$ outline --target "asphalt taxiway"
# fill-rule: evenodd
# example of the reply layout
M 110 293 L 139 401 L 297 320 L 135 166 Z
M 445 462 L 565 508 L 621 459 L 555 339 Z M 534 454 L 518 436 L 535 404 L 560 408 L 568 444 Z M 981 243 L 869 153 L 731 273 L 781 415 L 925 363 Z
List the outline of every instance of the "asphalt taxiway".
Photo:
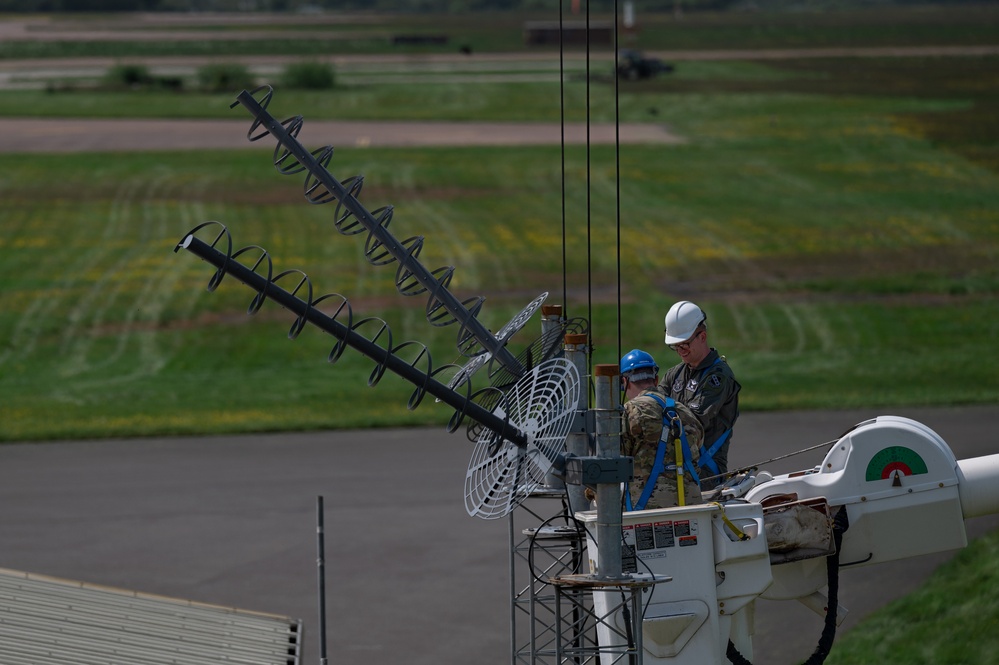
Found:
M 463 434 L 433 428 L 228 436 L 7 444 L 0 447 L 0 567 L 303 619 L 305 626 L 304 662 L 318 662 L 317 496 L 324 500 L 329 661 L 340 664 L 499 665 L 510 662 L 510 559 L 507 521 L 468 518 L 463 505 L 463 482 L 472 446 Z M 747 413 L 740 419 L 729 460 L 734 467 L 755 463 L 835 439 L 856 422 L 881 414 L 911 416 L 937 431 L 961 459 L 999 452 L 999 406 L 955 408 Z M 840 601 L 850 612 L 840 631 L 846 631 L 872 611 L 918 587 L 937 566 L 955 553 L 950 552 L 842 571 Z M 755 662 L 782 665 L 804 661 L 818 641 L 822 619 L 795 602 L 760 601 L 756 614 Z M 765 465 L 774 474 L 809 468 L 821 461 L 822 450 Z M 967 520 L 969 539 L 999 527 L 999 515 Z

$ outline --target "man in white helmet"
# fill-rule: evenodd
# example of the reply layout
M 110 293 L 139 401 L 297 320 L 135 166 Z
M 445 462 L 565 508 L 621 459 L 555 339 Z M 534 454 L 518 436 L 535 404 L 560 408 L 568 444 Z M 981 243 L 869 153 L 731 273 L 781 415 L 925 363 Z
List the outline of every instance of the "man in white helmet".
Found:
M 689 301 L 679 301 L 672 306 L 665 317 L 665 343 L 679 355 L 681 362 L 665 372 L 659 385 L 668 396 L 688 407 L 701 422 L 704 432 L 703 445 L 698 462 L 698 472 L 702 479 L 701 490 L 709 489 L 720 483 L 722 479 L 708 480 L 703 479 L 728 472 L 727 455 L 732 438 L 732 430 L 739 415 L 738 396 L 741 387 L 725 359 L 707 342 L 706 314 L 695 304 Z

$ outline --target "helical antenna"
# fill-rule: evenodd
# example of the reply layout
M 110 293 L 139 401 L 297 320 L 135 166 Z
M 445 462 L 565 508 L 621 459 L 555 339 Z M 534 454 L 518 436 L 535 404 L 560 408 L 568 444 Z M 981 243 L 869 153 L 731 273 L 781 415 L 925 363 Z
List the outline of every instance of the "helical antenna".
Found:
M 270 86 L 261 86 L 250 92 L 243 90 L 230 107 L 242 105 L 254 118 L 247 135 L 249 141 L 257 141 L 271 134 L 276 140 L 273 161 L 275 167 L 281 174 L 290 175 L 307 172 L 304 184 L 304 195 L 311 204 L 323 204 L 336 201 L 334 225 L 341 234 L 352 235 L 366 231 L 368 235 L 364 247 L 365 258 L 373 265 L 387 265 L 397 261 L 396 288 L 404 296 L 427 294 L 426 319 L 435 326 L 458 324 L 457 348 L 470 358 L 487 352 L 517 377 L 524 376 L 525 369 L 505 346 L 505 340 L 491 334 L 477 318 L 485 298 L 478 296 L 461 301 L 448 290 L 455 268 L 446 266 L 430 271 L 418 261 L 424 240 L 422 236 L 413 236 L 399 242 L 389 230 L 394 208 L 387 206 L 370 211 L 357 200 L 364 180 L 358 175 L 340 183 L 326 168 L 332 157 L 333 149 L 330 145 L 309 152 L 297 139 L 303 124 L 302 116 L 297 116 L 278 122 L 266 110 L 273 94 Z
M 421 343 L 408 341 L 394 346 L 390 327 L 382 320 L 372 317 L 355 321 L 349 302 L 343 295 L 332 293 L 315 297 L 312 282 L 305 273 L 298 270 L 288 270 L 275 275 L 270 256 L 264 249 L 254 245 L 234 251 L 231 235 L 224 225 L 214 221 L 201 224 L 185 235 L 175 248 L 175 252 L 184 249 L 214 266 L 207 290 L 214 291 L 228 274 L 256 291 L 247 312 L 255 314 L 267 299 L 273 300 L 296 316 L 287 336 L 296 339 L 308 322 L 338 339 L 328 357 L 329 362 L 335 363 L 347 347 L 353 348 L 376 363 L 368 379 L 369 386 L 375 386 L 388 369 L 416 386 L 408 405 L 411 410 L 419 405 L 427 392 L 455 409 L 447 427 L 449 433 L 457 430 L 467 416 L 477 422 L 496 440 L 515 447 L 527 448 L 530 442 L 527 434 L 515 424 L 502 412 L 495 412 L 478 404 L 471 393 L 471 384 L 466 381 L 455 390 L 437 378 L 457 368 L 453 364 L 434 368 L 429 350 Z M 215 226 L 219 230 L 208 243 L 197 236 L 198 232 Z

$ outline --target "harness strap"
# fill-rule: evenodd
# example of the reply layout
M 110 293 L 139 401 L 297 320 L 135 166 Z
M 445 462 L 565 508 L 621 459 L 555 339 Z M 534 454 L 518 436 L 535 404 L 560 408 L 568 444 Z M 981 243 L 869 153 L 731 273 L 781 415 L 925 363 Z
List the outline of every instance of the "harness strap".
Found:
M 700 486 L 700 479 L 696 469 L 683 426 L 677 411 L 673 410 L 676 406 L 675 400 L 671 398 L 666 398 L 665 400 L 654 394 L 647 395 L 652 398 L 664 408 L 664 433 L 668 421 L 675 421 L 678 426 L 680 434 L 680 438 L 683 449 L 683 466 L 690 475 L 693 480 Z
M 720 475 L 720 470 L 713 457 L 720 449 L 728 439 L 732 431 L 731 428 L 721 434 L 717 440 L 708 447 L 702 446 L 701 453 L 696 467 L 701 468 L 707 467 L 713 475 Z M 704 368 L 698 381 L 701 382 L 709 370 L 723 359 L 719 356 L 709 366 Z
M 663 424 L 655 460 L 638 502 L 633 507 L 630 491 L 626 492 L 626 507 L 628 511 L 644 509 L 654 490 L 660 476 L 667 471 L 675 471 L 677 475 L 678 487 L 678 493 L 684 481 L 684 467 L 698 485 L 701 483 L 693 463 L 682 422 L 674 409 L 677 403 L 671 397 L 664 400 L 655 394 L 648 394 L 664 409 Z M 675 422 L 679 432 L 678 439 L 681 445 L 680 464 L 665 465 L 664 461 L 673 424 Z
M 701 455 L 698 462 L 698 467 L 701 468 L 707 466 L 712 473 L 716 475 L 720 473 L 719 468 L 713 458 L 715 454 L 724 445 L 733 430 L 729 429 L 724 432 L 710 447 L 706 449 L 702 448 Z
M 677 461 L 677 467 L 681 470 L 678 472 L 677 492 L 678 506 L 686 506 L 684 481 L 682 471 L 684 463 L 684 456 L 682 443 L 680 438 L 674 438 L 674 454 Z
M 721 518 L 726 526 L 727 526 L 740 541 L 744 541 L 750 539 L 750 537 L 730 520 L 725 513 L 725 508 L 720 502 L 712 502 L 707 505 L 713 505 L 719 508 Z
M 654 490 L 659 477 L 666 469 L 664 464 L 664 460 L 666 449 L 666 442 L 661 439 L 658 445 L 656 458 L 645 486 L 636 506 L 632 509 L 637 510 L 644 509 Z M 628 497 L 630 502 L 630 492 L 628 492 Z M 670 466 L 675 469 L 675 464 Z

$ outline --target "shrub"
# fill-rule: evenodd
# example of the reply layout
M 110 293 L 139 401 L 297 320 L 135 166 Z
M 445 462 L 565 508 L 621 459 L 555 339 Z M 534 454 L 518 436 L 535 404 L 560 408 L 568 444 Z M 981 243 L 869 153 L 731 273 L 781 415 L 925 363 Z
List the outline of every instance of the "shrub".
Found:
M 315 61 L 308 61 L 289 64 L 285 69 L 282 78 L 283 86 L 294 89 L 306 89 L 311 90 L 330 89 L 335 86 L 335 72 L 331 65 Z
M 198 69 L 197 75 L 199 86 L 203 89 L 210 92 L 229 92 L 242 89 L 252 89 L 255 85 L 254 77 L 244 65 L 233 63 L 218 63 L 203 66 Z
M 146 66 L 137 64 L 118 64 L 111 68 L 105 76 L 105 80 L 108 85 L 112 87 L 122 87 L 131 89 L 151 85 L 155 81 Z

